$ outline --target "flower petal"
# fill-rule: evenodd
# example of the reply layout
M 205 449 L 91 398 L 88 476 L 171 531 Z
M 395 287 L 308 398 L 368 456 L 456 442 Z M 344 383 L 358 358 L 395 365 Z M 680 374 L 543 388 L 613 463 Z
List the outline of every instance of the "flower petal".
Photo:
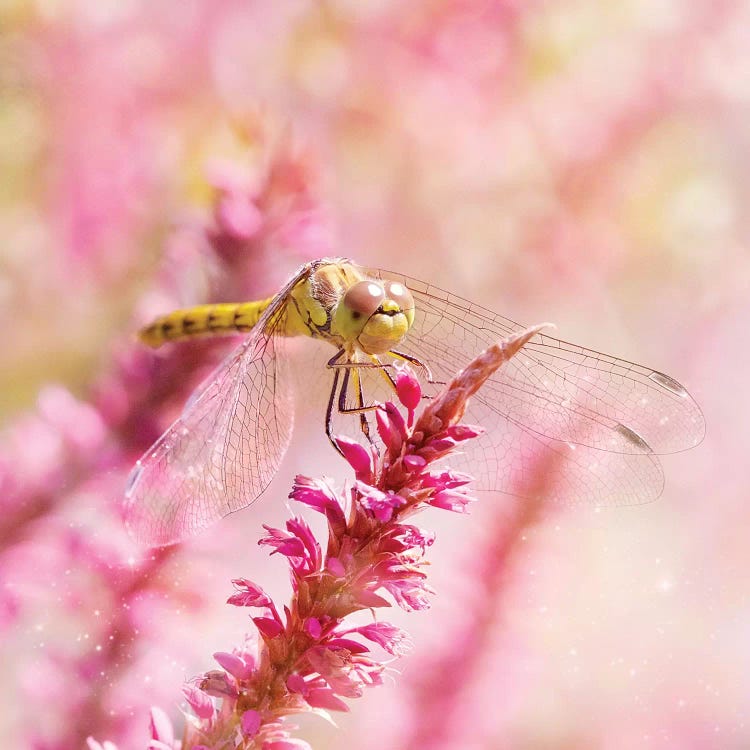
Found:
M 275 619 L 263 617 L 252 618 L 254 623 L 262 635 L 268 638 L 277 638 L 284 630 L 283 626 Z
M 251 709 L 245 711 L 240 718 L 240 726 L 243 736 L 247 738 L 252 738 L 257 734 L 261 724 L 261 715 L 256 711 Z
M 193 685 L 187 685 L 183 687 L 182 691 L 190 707 L 198 718 L 203 719 L 209 719 L 213 717 L 215 711 L 214 706 L 208 695 L 203 691 L 197 688 Z
M 422 393 L 419 381 L 410 367 L 397 364 L 394 369 L 394 381 L 397 395 L 401 404 L 411 411 L 415 410 L 419 405 L 421 401 Z
M 244 578 L 240 579 L 234 579 L 232 582 L 237 592 L 228 598 L 227 603 L 237 606 L 267 607 L 273 605 L 270 598 L 261 587 L 249 580 Z
M 355 471 L 356 478 L 365 481 L 371 480 L 373 473 L 373 455 L 358 442 L 344 436 L 336 436 L 334 439 L 337 446 L 345 459 Z
M 155 706 L 150 709 L 150 729 L 152 739 L 158 740 L 166 744 L 171 747 L 174 743 L 174 732 L 171 721 L 166 713 L 158 707 Z

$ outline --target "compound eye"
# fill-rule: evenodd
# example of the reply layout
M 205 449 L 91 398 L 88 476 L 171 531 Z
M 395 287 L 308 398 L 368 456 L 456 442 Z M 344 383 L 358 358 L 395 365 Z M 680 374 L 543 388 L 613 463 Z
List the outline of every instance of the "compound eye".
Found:
M 385 283 L 385 290 L 387 297 L 397 303 L 402 311 L 414 310 L 414 302 L 413 297 L 410 291 L 403 283 L 390 281 Z
M 361 281 L 356 283 L 345 293 L 343 301 L 344 305 L 351 313 L 354 318 L 362 318 L 369 319 L 381 305 L 385 297 L 385 292 L 381 285 L 371 281 Z

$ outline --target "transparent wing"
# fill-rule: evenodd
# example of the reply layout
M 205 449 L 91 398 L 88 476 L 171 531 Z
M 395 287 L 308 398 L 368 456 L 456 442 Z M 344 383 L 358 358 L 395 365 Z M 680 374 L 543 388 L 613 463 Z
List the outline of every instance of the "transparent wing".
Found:
M 125 518 L 128 529 L 139 542 L 150 545 L 170 544 L 188 537 L 224 516 L 249 505 L 263 492 L 275 474 L 289 442 L 293 421 L 293 404 L 283 357 L 279 357 L 278 346 L 284 342 L 276 337 L 259 333 L 251 336 L 219 369 L 197 397 L 191 400 L 181 416 L 137 463 L 129 479 L 125 502 Z
M 289 365 L 282 349 L 287 343 L 273 332 L 282 324 L 288 292 L 308 269 L 303 268 L 276 297 L 246 340 L 205 380 L 186 405 L 182 414 L 136 464 L 128 480 L 124 503 L 125 523 L 136 541 L 153 546 L 174 543 L 190 536 L 226 515 L 249 505 L 264 491 L 277 471 L 290 440 L 293 424 L 293 397 Z
M 477 489 L 496 490 L 531 499 L 540 499 L 534 495 L 543 480 L 544 498 L 555 503 L 606 506 L 633 505 L 652 501 L 662 493 L 664 485 L 663 471 L 658 460 L 653 454 L 613 453 L 545 437 L 499 414 L 497 406 L 481 399 L 481 390 L 469 405 L 463 421 L 481 425 L 487 429 L 487 433 L 466 445 L 464 454 L 454 464 L 476 478 Z M 536 471 L 542 471 L 544 478 L 535 477 Z
M 672 453 L 699 444 L 704 434 L 704 419 L 699 407 L 681 385 L 665 374 L 540 333 L 489 380 L 472 401 L 465 419 L 485 426 L 489 433 L 467 448 L 466 461 L 483 488 L 515 492 L 527 467 L 543 463 L 555 469 L 557 499 L 590 501 L 600 504 L 626 504 L 651 500 L 661 493 L 664 478 L 654 454 Z M 415 323 L 400 349 L 429 365 L 436 380 L 446 380 L 486 346 L 524 327 L 463 299 L 418 280 L 394 272 L 369 270 L 376 277 L 398 280 L 408 286 L 415 298 Z

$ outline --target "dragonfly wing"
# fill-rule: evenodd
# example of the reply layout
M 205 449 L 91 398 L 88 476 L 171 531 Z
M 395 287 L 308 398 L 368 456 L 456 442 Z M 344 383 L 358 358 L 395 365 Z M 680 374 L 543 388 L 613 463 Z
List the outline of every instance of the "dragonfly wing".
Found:
M 463 421 L 483 425 L 487 432 L 466 445 L 464 455 L 452 458 L 453 465 L 475 477 L 477 489 L 499 491 L 536 500 L 539 496 L 556 503 L 606 506 L 635 505 L 656 499 L 663 492 L 664 480 L 661 464 L 653 454 L 616 453 L 560 441 L 540 435 L 509 419 L 484 399 L 482 389 L 470 401 Z M 541 481 L 544 491 L 539 493 Z
M 637 364 L 563 341 L 542 333 L 533 339 L 484 386 L 480 396 L 490 408 L 526 430 L 541 437 L 615 453 L 643 454 L 647 453 L 666 454 L 696 446 L 704 437 L 705 425 L 701 410 L 683 386 L 665 374 Z M 414 325 L 401 348 L 428 363 L 436 379 L 445 381 L 485 347 L 524 327 L 459 297 L 415 279 L 391 272 L 374 270 L 373 275 L 400 281 L 412 291 L 416 306 Z
M 249 505 L 264 491 L 277 471 L 291 437 L 294 415 L 292 385 L 287 358 L 281 350 L 287 343 L 276 331 L 283 331 L 289 295 L 293 288 L 311 273 L 315 264 L 310 262 L 300 267 L 274 298 L 247 338 L 196 390 L 187 403 L 181 416 L 139 460 L 128 478 L 124 505 L 125 523 L 137 541 L 154 546 L 170 544 L 186 538 L 226 515 Z
M 276 472 L 290 440 L 293 423 L 293 402 L 285 360 L 277 350 L 284 342 L 276 336 L 259 333 L 253 335 L 225 361 L 196 399 L 189 403 L 181 416 L 137 463 L 129 479 L 125 503 L 126 524 L 136 540 L 149 545 L 163 545 L 180 541 L 230 513 L 248 506 L 265 490 Z

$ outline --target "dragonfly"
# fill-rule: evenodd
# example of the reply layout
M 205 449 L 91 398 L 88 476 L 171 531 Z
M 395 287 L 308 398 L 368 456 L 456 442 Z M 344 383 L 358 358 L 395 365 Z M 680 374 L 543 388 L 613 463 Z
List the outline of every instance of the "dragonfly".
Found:
M 346 258 L 326 258 L 303 264 L 276 295 L 257 301 L 202 305 L 165 314 L 140 331 L 141 341 L 153 347 L 198 336 L 245 334 L 244 340 L 194 392 L 178 418 L 138 461 L 128 478 L 124 505 L 126 526 L 139 542 L 156 547 L 182 541 L 229 514 L 251 505 L 272 482 L 291 439 L 294 413 L 294 367 L 287 343 L 297 337 L 313 338 L 326 359 L 303 373 L 303 388 L 314 388 L 320 371 L 330 379 L 325 406 L 326 433 L 333 444 L 336 420 L 355 419 L 364 438 L 374 443 L 367 416 L 383 396 L 393 395 L 392 371 L 398 361 L 410 363 L 421 377 L 427 399 L 486 347 L 525 327 L 456 295 L 400 273 L 360 266 Z M 486 431 L 452 459 L 475 478 L 475 488 L 525 496 L 530 468 L 544 462 L 552 473 L 545 483 L 545 501 L 610 506 L 639 504 L 653 500 L 663 492 L 664 476 L 658 457 L 693 447 L 702 441 L 706 426 L 699 406 L 679 381 L 657 370 L 561 340 L 542 331 L 497 371 L 469 402 L 463 421 L 483 426 Z

